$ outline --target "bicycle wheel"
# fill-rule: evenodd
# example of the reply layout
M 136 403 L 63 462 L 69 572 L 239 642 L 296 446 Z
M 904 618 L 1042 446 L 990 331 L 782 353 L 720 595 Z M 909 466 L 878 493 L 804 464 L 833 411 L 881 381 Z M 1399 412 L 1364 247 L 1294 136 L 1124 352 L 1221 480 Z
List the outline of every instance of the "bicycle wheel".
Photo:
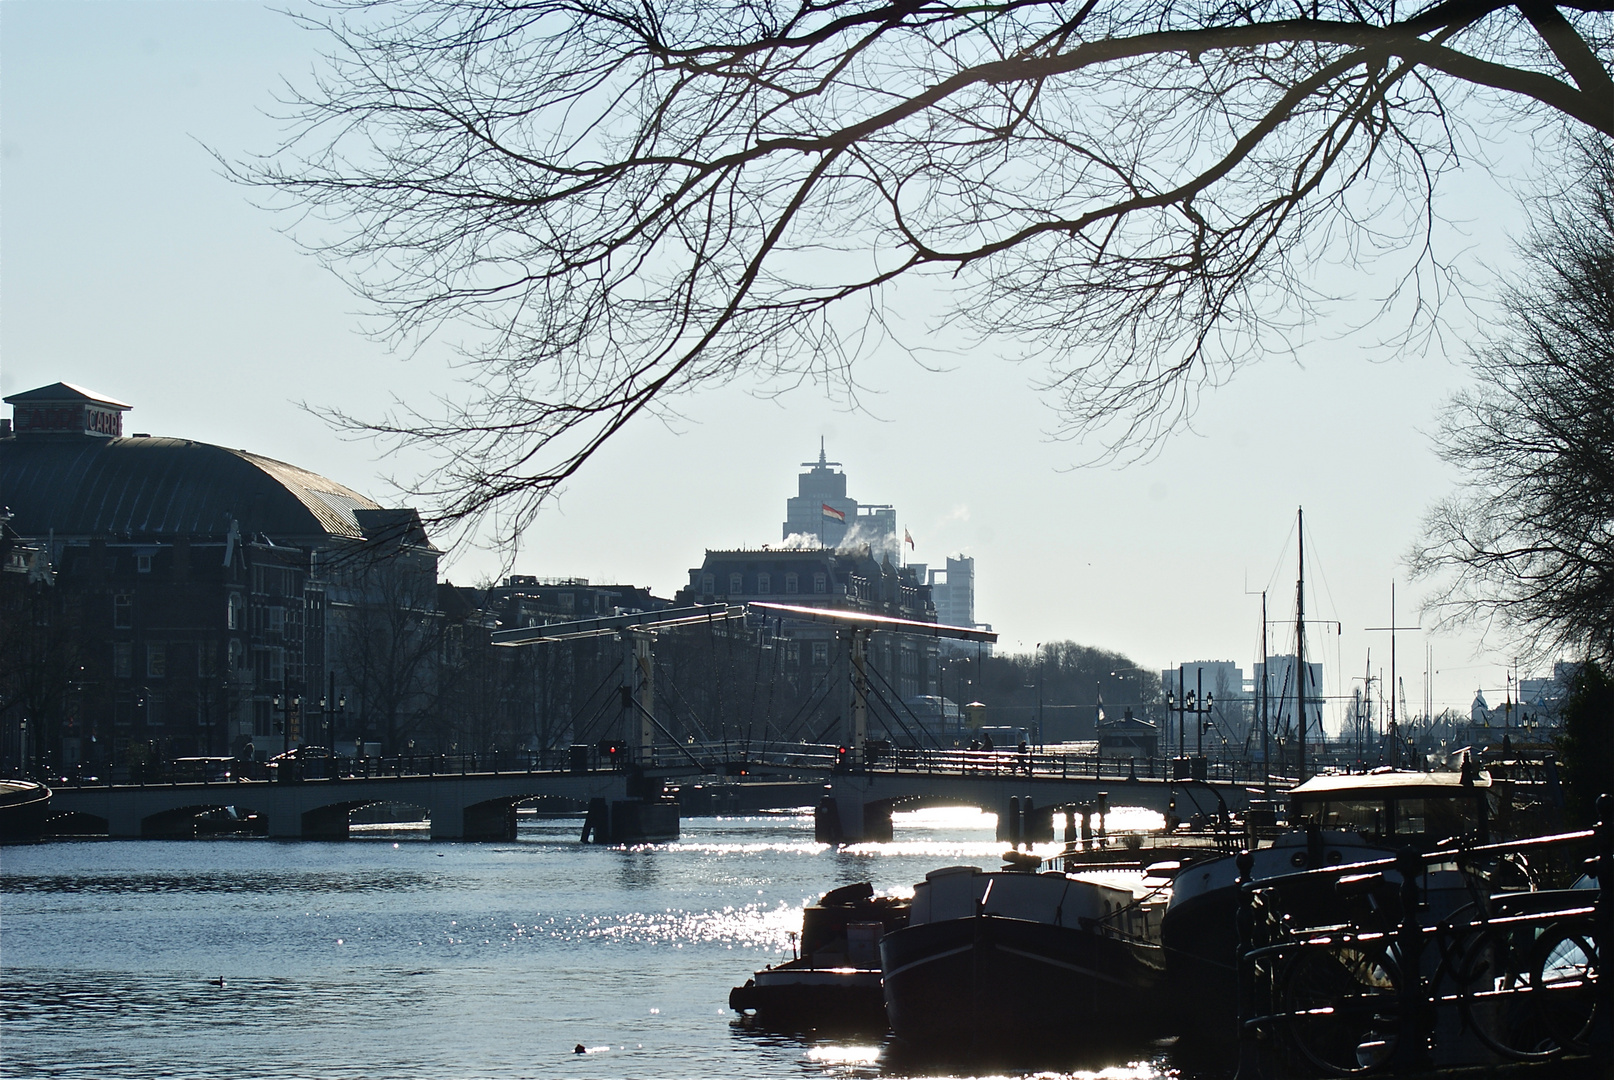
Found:
M 1455 984 L 1463 1025 L 1491 1050 L 1504 1058 L 1517 1061 L 1545 1060 L 1561 1053 L 1563 1048 L 1543 1020 L 1533 988 L 1538 985 L 1527 960 L 1520 957 L 1531 949 L 1497 928 L 1481 928 L 1465 936 L 1458 945 L 1453 962 L 1446 972 Z
M 1599 953 L 1592 923 L 1585 919 L 1574 919 L 1548 925 L 1533 947 L 1530 968 L 1536 1001 L 1536 1011 L 1550 1036 L 1560 1048 L 1587 1053 L 1597 1005 L 1596 981 L 1599 973 Z
M 1366 1072 L 1384 1065 L 1394 1052 L 1400 1021 L 1398 977 L 1394 963 L 1381 945 L 1344 944 L 1303 948 L 1289 961 L 1278 1000 L 1292 1043 L 1307 1061 L 1328 1075 L 1347 1076 Z

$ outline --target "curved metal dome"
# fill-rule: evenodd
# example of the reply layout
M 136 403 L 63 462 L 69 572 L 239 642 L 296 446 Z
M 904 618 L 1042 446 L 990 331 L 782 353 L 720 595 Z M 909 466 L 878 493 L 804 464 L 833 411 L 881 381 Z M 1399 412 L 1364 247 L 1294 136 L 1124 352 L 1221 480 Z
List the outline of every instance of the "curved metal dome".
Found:
M 357 512 L 381 510 L 377 503 L 339 483 L 298 467 L 251 453 L 182 439 L 142 437 L 57 436 L 0 438 L 0 502 L 14 513 L 13 528 L 26 535 L 149 537 L 219 536 L 228 532 L 233 518 L 244 532 L 290 543 L 321 543 L 335 537 L 361 539 L 365 536 Z

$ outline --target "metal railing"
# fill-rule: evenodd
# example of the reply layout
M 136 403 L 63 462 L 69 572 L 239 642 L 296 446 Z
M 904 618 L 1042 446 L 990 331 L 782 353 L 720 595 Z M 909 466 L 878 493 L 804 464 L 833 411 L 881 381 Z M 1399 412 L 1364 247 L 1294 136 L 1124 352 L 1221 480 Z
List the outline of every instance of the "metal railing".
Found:
M 285 779 L 301 780 L 516 773 L 569 773 L 622 770 L 633 765 L 659 771 L 735 776 L 777 773 L 818 776 L 854 770 L 872 774 L 971 777 L 1019 776 L 1041 779 L 1131 781 L 1175 779 L 1189 785 L 1204 779 L 1214 783 L 1255 783 L 1262 780 L 1247 763 L 1209 761 L 1198 778 L 1173 775 L 1181 770 L 1181 759 L 1115 757 L 1096 753 L 1007 748 L 985 750 L 908 748 L 873 740 L 866 744 L 864 763 L 856 767 L 848 748 L 832 744 L 774 741 L 659 744 L 645 760 L 623 745 L 604 742 L 546 751 L 502 750 L 474 753 L 408 753 L 361 757 L 333 755 L 319 747 L 267 760 L 209 758 L 204 763 L 160 761 L 113 767 L 98 773 L 51 779 L 52 787 L 212 784 Z
M 1604 795 L 1599 804 L 1601 822 L 1596 829 L 1483 846 L 1400 852 L 1397 857 L 1252 880 L 1253 855 L 1239 855 L 1238 939 L 1239 1057 L 1237 1080 L 1299 1075 L 1342 1076 L 1421 1073 L 1439 1065 L 1589 1058 L 1605 1068 L 1614 1065 L 1610 1021 L 1614 1014 L 1614 985 L 1601 977 L 1602 948 L 1614 935 L 1614 901 L 1606 887 L 1614 871 L 1614 799 Z M 1597 853 L 1583 866 L 1603 887 L 1491 893 L 1485 871 L 1521 857 L 1566 856 L 1589 847 Z M 1430 873 L 1456 871 L 1471 900 L 1431 916 Z M 1337 920 L 1311 926 L 1296 911 L 1322 912 Z

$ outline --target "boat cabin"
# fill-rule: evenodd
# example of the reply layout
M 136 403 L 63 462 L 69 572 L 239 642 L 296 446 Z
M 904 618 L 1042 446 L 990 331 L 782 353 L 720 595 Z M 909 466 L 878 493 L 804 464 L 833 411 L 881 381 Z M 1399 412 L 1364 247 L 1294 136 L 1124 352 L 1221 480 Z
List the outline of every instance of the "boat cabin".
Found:
M 1354 832 L 1371 841 L 1426 848 L 1453 837 L 1466 836 L 1481 844 L 1488 841 L 1487 795 L 1492 781 L 1484 772 L 1419 773 L 1383 770 L 1365 774 L 1316 776 L 1290 791 L 1290 823 L 1315 825 L 1323 829 Z

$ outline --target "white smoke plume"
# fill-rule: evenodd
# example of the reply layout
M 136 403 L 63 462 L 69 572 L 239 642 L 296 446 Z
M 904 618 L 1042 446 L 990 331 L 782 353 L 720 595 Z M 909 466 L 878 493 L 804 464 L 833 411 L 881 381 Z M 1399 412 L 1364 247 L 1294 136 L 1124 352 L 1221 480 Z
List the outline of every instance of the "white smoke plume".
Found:
M 835 546 L 835 551 L 850 552 L 867 544 L 874 558 L 881 559 L 888 555 L 895 561 L 900 561 L 901 546 L 898 538 L 892 535 L 879 533 L 859 522 L 848 529 L 845 535 Z M 792 533 L 774 547 L 789 550 L 816 550 L 826 547 L 816 534 L 802 533 Z

